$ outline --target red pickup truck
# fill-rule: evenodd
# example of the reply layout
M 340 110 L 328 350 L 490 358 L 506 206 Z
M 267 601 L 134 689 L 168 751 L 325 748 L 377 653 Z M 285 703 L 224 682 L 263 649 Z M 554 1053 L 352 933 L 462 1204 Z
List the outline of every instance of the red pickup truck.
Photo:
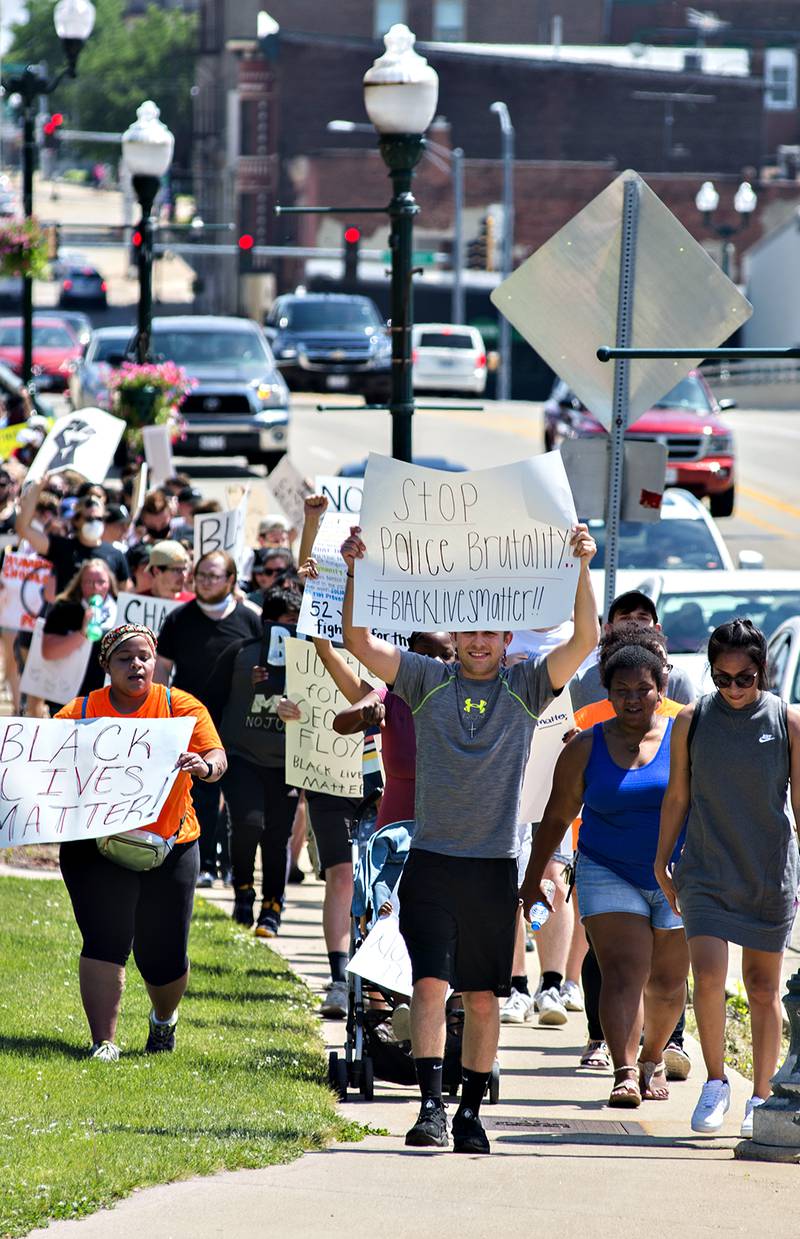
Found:
M 712 515 L 716 517 L 732 516 L 735 499 L 735 449 L 732 429 L 719 417 L 722 412 L 737 405 L 733 400 L 717 401 L 701 373 L 694 371 L 630 426 L 625 438 L 666 443 L 668 453 L 666 483 L 689 491 L 699 498 L 708 496 Z M 581 403 L 562 380 L 556 380 L 551 395 L 545 405 L 545 450 L 557 449 L 565 439 L 605 433 L 604 428 Z

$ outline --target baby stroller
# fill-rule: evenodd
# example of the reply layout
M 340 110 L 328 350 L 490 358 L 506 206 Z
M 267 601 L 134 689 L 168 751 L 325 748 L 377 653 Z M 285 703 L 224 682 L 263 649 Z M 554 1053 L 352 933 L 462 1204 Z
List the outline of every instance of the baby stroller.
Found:
M 392 1025 L 393 1012 L 408 999 L 348 972 L 349 999 L 344 1056 L 334 1050 L 329 1056 L 328 1073 L 329 1083 L 342 1101 L 348 1100 L 348 1087 L 357 1092 L 366 1100 L 373 1100 L 375 1079 L 403 1085 L 416 1085 L 416 1078 L 410 1040 L 397 1041 Z M 351 922 L 351 959 L 379 918 L 379 910 L 391 897 L 399 881 L 410 846 L 409 823 L 392 823 L 370 834 L 375 822 L 374 799 L 370 797 L 362 803 L 350 830 L 354 872 L 354 893 Z M 457 1096 L 461 1079 L 461 1046 L 463 1031 L 463 1009 L 448 1011 L 442 1085 L 452 1099 Z M 499 1065 L 495 1063 L 488 1088 L 490 1104 L 499 1101 Z

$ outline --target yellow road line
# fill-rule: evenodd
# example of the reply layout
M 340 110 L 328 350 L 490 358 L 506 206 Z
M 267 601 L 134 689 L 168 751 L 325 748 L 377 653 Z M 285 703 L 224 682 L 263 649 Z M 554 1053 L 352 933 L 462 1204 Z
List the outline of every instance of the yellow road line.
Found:
M 758 503 L 796 518 L 800 520 L 800 507 L 777 499 L 766 493 L 745 485 L 740 485 L 738 489 L 739 494 L 753 500 Z
M 783 538 L 791 540 L 800 537 L 800 534 L 792 532 L 783 527 L 777 525 L 763 519 L 755 515 L 744 512 L 737 506 L 735 513 L 735 517 L 739 520 L 771 533 L 776 534 Z

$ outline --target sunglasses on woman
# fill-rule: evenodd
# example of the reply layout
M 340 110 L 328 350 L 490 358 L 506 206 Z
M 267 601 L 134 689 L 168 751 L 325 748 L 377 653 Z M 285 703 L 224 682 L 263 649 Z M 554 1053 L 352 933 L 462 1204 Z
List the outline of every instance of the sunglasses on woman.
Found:
M 745 672 L 732 676 L 721 671 L 711 673 L 712 680 L 717 688 L 724 689 L 729 689 L 735 684 L 737 688 L 744 689 L 751 687 L 758 677 L 758 670 L 754 670 L 749 672 Z

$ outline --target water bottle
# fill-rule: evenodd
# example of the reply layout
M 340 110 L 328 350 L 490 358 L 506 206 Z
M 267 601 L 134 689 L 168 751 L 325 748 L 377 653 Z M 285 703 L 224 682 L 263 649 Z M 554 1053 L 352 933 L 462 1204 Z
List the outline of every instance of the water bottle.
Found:
M 95 642 L 99 640 L 103 634 L 103 600 L 100 595 L 95 594 L 90 597 L 88 601 L 89 619 L 85 634 L 88 641 Z
M 541 929 L 550 917 L 550 910 L 545 903 L 538 901 L 531 907 L 530 918 L 531 928 L 535 932 Z M 541 888 L 551 902 L 555 894 L 555 884 L 552 880 L 544 879 L 541 883 Z

